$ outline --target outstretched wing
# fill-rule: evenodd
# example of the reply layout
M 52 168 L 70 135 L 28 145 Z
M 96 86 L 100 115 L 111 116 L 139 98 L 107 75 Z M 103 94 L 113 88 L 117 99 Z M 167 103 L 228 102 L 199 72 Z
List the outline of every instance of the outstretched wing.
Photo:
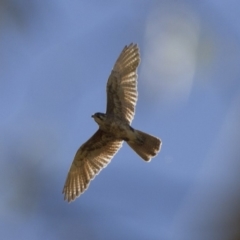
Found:
M 110 135 L 106 133 L 99 129 L 87 142 L 86 142 L 79 148 L 75 156 L 71 166 L 63 189 L 64 199 L 69 202 L 74 200 L 84 192 L 87 188 L 91 180 L 109 163 L 112 158 L 120 148 L 122 145 L 122 141 L 116 140 Z
M 140 56 L 138 46 L 135 44 L 130 44 L 129 46 L 125 46 L 117 60 L 109 77 L 107 84 L 107 107 L 106 114 L 113 114 L 118 117 L 126 121 L 130 124 L 134 116 L 135 111 L 135 107 L 137 100 L 137 68 L 140 62 Z

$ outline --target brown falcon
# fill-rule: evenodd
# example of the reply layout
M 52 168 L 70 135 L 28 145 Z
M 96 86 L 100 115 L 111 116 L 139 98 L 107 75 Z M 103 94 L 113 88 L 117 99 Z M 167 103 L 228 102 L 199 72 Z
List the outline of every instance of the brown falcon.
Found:
M 117 60 L 109 77 L 107 84 L 107 103 L 106 114 L 102 113 L 96 113 L 92 116 L 99 126 L 99 128 L 93 136 L 78 149 L 71 166 L 63 189 L 64 199 L 69 202 L 74 200 L 87 189 L 90 182 L 111 160 L 118 150 L 121 148 L 123 141 L 126 141 L 129 146 L 143 159 L 146 161 L 150 161 L 160 150 L 161 146 L 161 140 L 155 137 L 135 129 L 130 126 L 134 116 L 136 102 L 137 100 L 137 68 L 140 62 L 140 55 L 138 47 L 136 44 L 130 44 L 129 46 L 125 46 Z

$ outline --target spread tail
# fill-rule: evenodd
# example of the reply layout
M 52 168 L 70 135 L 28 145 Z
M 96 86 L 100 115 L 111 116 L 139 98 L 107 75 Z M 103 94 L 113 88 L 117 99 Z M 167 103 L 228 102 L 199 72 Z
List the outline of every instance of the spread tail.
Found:
M 147 161 L 150 161 L 152 157 L 156 156 L 159 151 L 160 151 L 161 145 L 161 140 L 155 137 L 143 132 L 134 129 L 135 137 L 134 139 L 129 139 L 131 140 L 127 141 L 128 145 L 142 158 Z

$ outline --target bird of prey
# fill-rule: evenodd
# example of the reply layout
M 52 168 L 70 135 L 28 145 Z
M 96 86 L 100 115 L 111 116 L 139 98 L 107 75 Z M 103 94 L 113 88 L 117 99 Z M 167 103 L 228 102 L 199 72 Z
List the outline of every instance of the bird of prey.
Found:
M 82 194 L 88 187 L 91 180 L 106 166 L 121 147 L 124 140 L 144 161 L 149 161 L 160 151 L 161 145 L 161 141 L 160 139 L 143 132 L 135 129 L 130 126 L 134 116 L 136 103 L 138 94 L 137 89 L 137 68 L 140 62 L 140 55 L 138 45 L 131 43 L 129 46 L 125 46 L 118 58 L 107 81 L 107 102 L 106 113 L 96 113 L 92 116 L 99 126 L 99 128 L 93 136 L 78 149 L 71 166 L 63 189 L 64 199 L 70 202 L 74 200 Z

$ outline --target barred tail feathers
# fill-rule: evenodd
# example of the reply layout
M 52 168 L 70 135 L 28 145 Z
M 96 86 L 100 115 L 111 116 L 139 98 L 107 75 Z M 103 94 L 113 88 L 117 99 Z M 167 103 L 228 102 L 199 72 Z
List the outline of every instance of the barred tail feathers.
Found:
M 134 128 L 135 138 L 128 141 L 127 142 L 130 147 L 143 159 L 146 161 L 150 161 L 152 157 L 156 156 L 159 151 L 160 151 L 161 147 L 161 140 L 156 137 L 153 136 L 135 129 Z

